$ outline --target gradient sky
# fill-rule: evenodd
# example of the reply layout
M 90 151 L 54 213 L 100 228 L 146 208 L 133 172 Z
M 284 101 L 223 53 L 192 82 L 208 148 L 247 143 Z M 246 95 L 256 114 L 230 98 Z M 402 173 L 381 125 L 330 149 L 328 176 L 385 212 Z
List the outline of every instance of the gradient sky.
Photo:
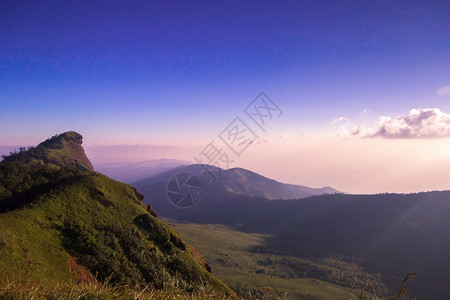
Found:
M 82 134 L 88 151 L 99 161 L 132 159 L 137 160 L 165 157 L 190 160 L 223 130 L 263 90 L 283 109 L 284 114 L 270 124 L 267 133 L 259 132 L 260 138 L 249 150 L 236 160 L 235 166 L 242 166 L 282 181 L 313 186 L 331 185 L 346 192 L 404 192 L 450 188 L 446 173 L 450 166 L 450 1 L 81 1 L 1 1 L 0 9 L 0 146 L 33 145 L 57 133 L 72 129 Z M 115 157 L 113 149 L 107 152 L 105 145 L 123 145 Z M 411 132 L 401 126 L 415 126 Z M 124 155 L 124 148 L 129 149 L 129 155 Z M 393 119 L 380 119 L 383 115 Z

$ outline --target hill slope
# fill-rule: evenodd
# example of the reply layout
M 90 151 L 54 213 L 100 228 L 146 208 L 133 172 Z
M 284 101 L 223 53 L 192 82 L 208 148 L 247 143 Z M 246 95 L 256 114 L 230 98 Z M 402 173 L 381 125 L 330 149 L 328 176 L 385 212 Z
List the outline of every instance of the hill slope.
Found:
M 50 164 L 62 167 L 72 166 L 80 169 L 81 170 L 93 170 L 93 166 L 85 154 L 82 144 L 82 136 L 76 132 L 70 131 L 52 137 L 41 143 L 35 147 L 30 147 L 27 149 L 21 147 L 19 152 L 12 153 L 11 155 L 3 157 L 3 163 L 16 162 L 21 162 L 29 164 Z
M 257 299 L 271 299 L 268 295 L 274 296 L 278 294 L 287 295 L 286 299 L 358 299 L 362 288 L 368 281 L 372 282 L 365 299 L 381 299 L 387 295 L 387 290 L 376 275 L 367 274 L 356 263 L 344 261 L 338 257 L 328 257 L 321 259 L 307 259 L 286 255 L 280 255 L 269 253 L 262 253 L 256 250 L 262 247 L 269 236 L 265 234 L 248 233 L 237 230 L 229 226 L 204 224 L 180 223 L 173 220 L 166 220 L 169 224 L 184 236 L 206 257 L 214 270 L 228 285 L 243 295 L 251 294 Z
M 256 233 L 268 235 L 262 244 L 254 248 L 253 252 L 294 257 L 315 260 L 330 256 L 342 258 L 346 261 L 357 263 L 363 270 L 371 274 L 380 274 L 382 282 L 391 289 L 397 289 L 399 283 L 407 273 L 417 272 L 418 274 L 408 285 L 409 295 L 421 299 L 445 299 L 450 292 L 449 287 L 445 282 L 450 275 L 450 257 L 448 253 L 450 249 L 450 191 L 444 191 L 402 195 L 394 194 L 366 195 L 325 195 L 296 200 L 271 200 L 240 195 L 223 202 L 204 206 L 200 209 L 183 209 L 177 216 L 179 221 L 206 224 L 224 224 L 247 233 Z
M 263 197 L 271 200 L 280 199 L 297 199 L 315 195 L 339 193 L 339 191 L 330 187 L 314 188 L 298 185 L 286 184 L 279 182 L 242 168 L 234 168 L 230 169 L 224 170 L 219 178 L 219 183 L 222 187 L 222 189 L 231 191 L 235 194 Z
M 20 170 L 31 178 L 17 177 L 19 190 L 4 193 L 0 202 L 0 255 L 0 285 L 6 284 L 6 281 L 19 281 L 23 283 L 39 283 L 49 286 L 59 283 L 70 284 L 84 283 L 99 284 L 108 278 L 112 283 L 141 289 L 147 286 L 159 289 L 170 285 L 182 292 L 190 292 L 201 289 L 207 288 L 219 295 L 233 295 L 228 287 L 210 273 L 210 269 L 205 260 L 170 227 L 156 218 L 154 212 L 142 203 L 143 196 L 133 187 L 113 180 L 103 175 L 86 170 L 90 163 L 86 157 L 76 156 L 83 153 L 72 147 L 74 142 L 79 145 L 79 135 L 75 133 L 67 133 L 55 141 L 62 142 L 62 147 L 53 148 L 55 139 L 39 144 L 39 155 L 25 151 L 4 160 L 0 164 L 3 176 L 0 181 L 4 187 L 19 165 Z M 20 202 L 20 207 L 10 204 Z M 45 156 L 46 149 L 50 157 Z
M 191 174 L 195 176 L 199 179 L 201 186 L 201 199 L 196 206 L 191 208 L 188 212 L 207 210 L 210 205 L 215 205 L 239 195 L 255 197 L 263 197 L 267 199 L 292 199 L 303 198 L 308 196 L 340 192 L 330 187 L 320 188 L 313 188 L 297 185 L 284 184 L 244 169 L 238 168 L 223 170 L 213 166 L 203 165 L 190 165 L 175 168 L 165 172 L 135 183 L 134 184 L 143 194 L 147 200 L 161 215 L 174 218 L 187 212 L 174 207 L 167 199 L 167 186 L 169 181 L 177 174 Z M 207 172 L 205 174 L 205 168 L 207 168 Z

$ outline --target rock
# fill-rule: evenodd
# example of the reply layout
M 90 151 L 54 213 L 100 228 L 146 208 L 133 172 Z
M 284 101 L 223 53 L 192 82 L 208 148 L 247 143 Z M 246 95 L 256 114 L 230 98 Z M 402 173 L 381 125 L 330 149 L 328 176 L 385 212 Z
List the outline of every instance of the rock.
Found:
M 147 210 L 152 216 L 157 217 L 157 213 L 156 212 L 150 204 L 148 205 L 147 206 Z

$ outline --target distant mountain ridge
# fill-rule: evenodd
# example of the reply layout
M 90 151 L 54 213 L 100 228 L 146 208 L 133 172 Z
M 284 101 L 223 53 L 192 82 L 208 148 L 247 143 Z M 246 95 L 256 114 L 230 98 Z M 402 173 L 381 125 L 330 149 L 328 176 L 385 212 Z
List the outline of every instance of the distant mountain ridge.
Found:
M 237 169 L 224 171 L 218 176 L 220 170 L 211 166 L 207 169 L 217 176 L 215 184 L 202 166 L 195 165 L 175 169 L 136 184 L 147 199 L 162 215 L 183 222 L 192 222 L 200 224 L 220 224 L 227 225 L 247 233 L 270 234 L 263 245 L 251 250 L 257 253 L 281 255 L 291 255 L 299 258 L 320 259 L 327 257 L 337 257 L 344 261 L 350 261 L 356 263 L 366 271 L 376 276 L 393 291 L 397 289 L 399 283 L 407 273 L 417 272 L 418 274 L 408 285 L 409 295 L 421 299 L 444 299 L 450 292 L 445 280 L 450 277 L 450 257 L 447 253 L 450 249 L 450 191 L 429 192 L 409 194 L 388 194 L 366 195 L 335 194 L 317 195 L 299 199 L 287 200 L 274 200 L 267 197 L 282 195 L 279 189 L 270 190 L 271 194 L 261 192 L 258 188 L 275 184 L 269 180 L 263 186 L 253 172 Z M 171 176 L 182 171 L 196 175 L 202 183 L 202 197 L 196 205 L 185 209 L 177 208 L 168 201 L 165 188 Z
M 233 193 L 243 195 L 249 195 L 259 197 L 263 197 L 271 200 L 280 199 L 297 199 L 315 195 L 341 193 L 341 192 L 331 187 L 315 188 L 299 185 L 287 184 L 279 182 L 256 173 L 242 168 L 230 168 L 232 169 L 223 170 L 221 175 L 218 180 L 224 187 L 232 191 Z
M 96 170 L 116 180 L 127 183 L 132 183 L 155 175 L 169 170 L 175 167 L 192 164 L 190 162 L 181 160 L 171 159 L 167 159 L 164 158 L 160 159 L 137 162 L 121 162 L 107 163 L 95 164 Z
M 251 171 L 240 168 L 234 168 L 225 170 L 209 165 L 193 164 L 195 165 L 181 166 L 137 182 L 133 183 L 143 194 L 148 202 L 163 216 L 176 218 L 178 215 L 202 209 L 206 206 L 223 202 L 240 195 L 252 197 L 262 197 L 269 200 L 282 199 L 294 199 L 303 198 L 314 195 L 341 193 L 337 190 L 330 187 L 318 188 L 313 188 L 297 185 L 285 184 L 263 176 Z M 170 202 L 167 197 L 167 186 L 170 180 L 178 174 L 191 174 L 195 176 L 199 179 L 201 186 L 201 199 L 196 206 L 188 211 L 182 212 Z

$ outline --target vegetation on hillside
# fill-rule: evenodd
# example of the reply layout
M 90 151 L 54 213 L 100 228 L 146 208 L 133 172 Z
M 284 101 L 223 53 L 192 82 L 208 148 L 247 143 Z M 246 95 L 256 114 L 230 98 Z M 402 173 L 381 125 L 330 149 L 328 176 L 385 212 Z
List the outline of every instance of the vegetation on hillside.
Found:
M 357 298 L 366 282 L 372 282 L 365 292 L 365 299 L 381 299 L 390 294 L 387 289 L 377 276 L 371 275 L 364 271 L 356 263 L 346 262 L 343 258 L 335 257 L 330 257 L 318 260 L 304 259 L 286 255 L 277 255 L 265 253 L 259 253 L 253 250 L 264 244 L 267 235 L 241 232 L 228 226 L 204 224 L 180 223 L 173 220 L 166 220 L 170 225 L 188 239 L 208 260 L 216 274 L 243 297 L 254 297 L 260 299 L 269 292 L 279 300 L 278 293 L 288 299 L 357 299 Z
M 292 256 L 302 259 L 321 259 L 331 256 L 343 257 L 359 266 L 370 274 L 380 274 L 382 282 L 391 289 L 397 290 L 399 280 L 407 273 L 416 272 L 420 275 L 419 279 L 413 281 L 410 286 L 410 295 L 422 298 L 443 298 L 450 293 L 450 289 L 445 281 L 450 275 L 448 249 L 450 249 L 449 231 L 450 225 L 450 191 L 409 194 L 347 195 L 341 194 L 317 196 L 298 200 L 272 200 L 241 195 L 235 196 L 219 194 L 213 199 L 204 196 L 198 205 L 188 210 L 174 209 L 168 214 L 160 210 L 159 214 L 164 217 L 168 216 L 179 221 L 203 224 L 224 224 L 247 233 L 258 233 L 267 235 L 263 244 L 255 247 L 253 252 L 287 256 Z M 209 193 L 214 194 L 214 188 Z
M 170 227 L 156 218 L 153 210 L 142 203 L 143 197 L 134 187 L 113 180 L 94 171 L 81 146 L 81 135 L 69 132 L 54 137 L 33 148 L 25 149 L 4 158 L 0 165 L 0 298 L 59 298 L 76 299 L 147 298 L 202 299 L 235 297 L 234 292 L 212 274 L 210 265 Z M 183 212 L 182 219 L 206 223 L 223 223 L 232 227 L 219 227 L 215 225 L 175 224 L 207 257 L 216 273 L 244 297 L 276 299 L 305 297 L 309 299 L 332 298 L 336 299 L 381 297 L 388 294 L 385 284 L 397 289 L 397 280 L 409 266 L 421 274 L 420 289 L 413 287 L 421 295 L 434 297 L 445 293 L 445 284 L 435 277 L 436 282 L 430 282 L 430 270 L 446 275 L 447 256 L 435 249 L 448 249 L 447 232 L 450 193 L 428 193 L 411 195 L 384 195 L 368 196 L 330 195 L 295 201 L 280 201 L 242 195 L 216 195 L 216 203 L 201 199 L 205 205 Z M 405 292 L 405 281 L 395 298 L 400 299 Z
M 82 136 L 76 132 L 70 131 L 53 136 L 35 147 L 20 147 L 18 151 L 13 152 L 6 156 L 2 156 L 2 163 L 19 162 L 25 163 L 28 165 L 42 165 L 46 164 L 55 165 L 60 167 L 73 166 L 81 170 L 94 170 L 89 160 L 85 155 L 82 145 Z
M 8 156 L 2 156 L 3 160 L 0 163 L 0 212 L 15 209 L 32 203 L 31 199 L 37 195 L 44 192 L 59 182 L 66 179 L 78 176 L 84 171 L 93 170 L 92 165 L 85 155 L 82 146 L 82 136 L 75 132 L 68 132 L 54 136 L 35 147 L 22 147 L 17 151 L 12 153 Z
M 67 147 L 75 145 L 64 137 L 62 146 L 57 152 L 60 157 L 52 163 L 44 163 L 51 159 L 42 158 L 44 162 L 36 161 L 34 156 L 24 151 L 11 158 L 7 157 L 0 164 L 2 175 L 0 181 L 3 191 L 0 201 L 0 285 L 2 290 L 12 286 L 37 286 L 48 292 L 47 287 L 58 283 L 63 286 L 86 285 L 101 286 L 106 280 L 113 286 L 124 286 L 133 290 L 167 290 L 169 284 L 175 286 L 173 290 L 185 295 L 207 292 L 226 297 L 233 295 L 231 290 L 211 273 L 207 262 L 170 227 L 156 218 L 151 210 L 142 203 L 143 196 L 133 187 L 113 180 L 103 175 L 75 165 L 64 165 L 65 161 L 74 161 L 71 152 Z M 59 136 L 39 145 L 52 146 L 62 140 Z M 69 132 L 69 137 L 74 136 L 79 144 L 78 136 Z
M 31 299 L 38 300 L 58 299 L 71 300 L 85 300 L 89 299 L 104 300 L 128 300 L 132 299 L 147 300 L 178 300 L 182 299 L 189 300 L 200 300 L 204 299 L 229 300 L 234 298 L 225 295 L 221 295 L 205 286 L 200 286 L 198 290 L 194 292 L 186 292 L 183 288 L 182 283 L 175 281 L 168 282 L 163 289 L 156 289 L 148 287 L 141 289 L 134 289 L 124 286 L 113 286 L 107 282 L 100 285 L 87 284 L 85 285 L 74 285 L 54 284 L 51 286 L 47 286 L 39 284 L 25 284 L 18 282 L 8 282 L 0 287 L 0 299 L 27 300 Z

